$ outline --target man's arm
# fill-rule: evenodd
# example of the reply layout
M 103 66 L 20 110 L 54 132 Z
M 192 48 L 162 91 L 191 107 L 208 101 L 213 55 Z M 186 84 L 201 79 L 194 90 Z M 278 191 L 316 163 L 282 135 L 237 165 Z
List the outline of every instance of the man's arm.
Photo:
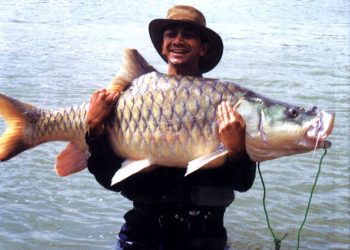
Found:
M 107 189 L 115 191 L 120 191 L 120 187 L 117 185 L 111 186 L 111 180 L 114 174 L 120 167 L 123 160 L 117 157 L 109 143 L 109 142 L 104 130 L 104 125 L 111 113 L 120 94 L 120 92 L 108 92 L 105 88 L 94 92 L 92 96 L 91 96 L 89 108 L 87 116 L 87 122 L 89 130 L 85 137 L 86 142 L 89 147 L 90 155 L 88 159 L 88 169 L 95 177 L 100 184 Z
M 256 163 L 252 161 L 249 157 L 246 152 L 242 152 L 236 157 L 229 156 L 226 161 L 223 167 L 227 168 L 231 170 L 228 174 L 228 180 L 233 186 L 234 190 L 241 192 L 243 192 L 247 191 L 251 188 L 253 184 L 255 179 L 256 169 Z
M 89 148 L 90 155 L 87 162 L 87 166 L 90 173 L 94 175 L 97 182 L 105 188 L 114 191 L 120 191 L 121 185 L 115 185 L 111 186 L 111 180 L 115 173 L 121 166 L 123 159 L 117 157 L 109 143 L 107 136 L 103 134 L 97 137 L 91 137 L 87 134 L 85 138 Z

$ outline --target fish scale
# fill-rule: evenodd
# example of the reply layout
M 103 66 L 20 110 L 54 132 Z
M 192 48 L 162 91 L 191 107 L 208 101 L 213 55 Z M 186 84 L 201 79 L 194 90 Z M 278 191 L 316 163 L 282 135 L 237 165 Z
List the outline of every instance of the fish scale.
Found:
M 179 166 L 186 166 L 189 161 L 199 156 L 213 151 L 219 144 L 215 117 L 217 104 L 234 95 L 229 88 L 220 83 L 220 87 L 213 87 L 219 83 L 212 80 L 201 80 L 196 77 L 170 76 L 152 72 L 138 78 L 131 84 L 131 88 L 125 91 L 118 101 L 116 108 L 116 115 L 113 124 L 119 124 L 119 126 L 114 126 L 112 130 L 115 136 L 110 137 L 116 139 L 113 143 L 118 154 L 124 157 L 128 157 L 133 159 L 156 158 L 158 163 L 161 154 L 161 164 Z M 209 92 L 213 95 L 213 89 L 217 93 L 214 98 L 209 98 Z
M 68 109 L 54 110 L 54 111 L 39 109 L 41 110 L 31 110 L 27 116 L 30 117 L 32 126 L 25 129 L 29 132 L 25 132 L 28 136 L 23 137 L 25 142 L 30 145 L 36 145 L 56 138 L 60 140 L 64 138 L 65 133 L 69 138 L 73 136 L 80 138 L 84 136 L 84 131 L 86 131 L 86 126 L 85 122 L 87 113 L 88 105 L 86 104 L 80 104 L 82 105 L 66 108 Z M 37 119 L 33 119 L 34 116 Z

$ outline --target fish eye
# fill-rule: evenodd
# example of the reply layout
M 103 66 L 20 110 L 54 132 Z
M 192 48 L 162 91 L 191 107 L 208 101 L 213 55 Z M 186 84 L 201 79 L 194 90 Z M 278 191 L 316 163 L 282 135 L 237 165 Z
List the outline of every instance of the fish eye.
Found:
M 298 107 L 297 110 L 299 110 L 301 112 L 305 112 L 305 109 L 302 107 Z
M 292 118 L 296 118 L 299 114 L 299 110 L 294 108 L 290 108 L 288 111 L 289 117 Z

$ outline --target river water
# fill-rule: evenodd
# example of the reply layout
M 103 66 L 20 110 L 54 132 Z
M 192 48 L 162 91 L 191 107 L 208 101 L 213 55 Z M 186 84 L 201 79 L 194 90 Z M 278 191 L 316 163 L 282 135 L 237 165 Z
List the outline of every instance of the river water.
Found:
M 205 13 L 208 25 L 222 36 L 225 46 L 224 55 L 219 65 L 205 76 L 232 80 L 267 96 L 307 107 L 315 106 L 336 113 L 336 124 L 330 139 L 333 145 L 325 158 L 308 217 L 301 236 L 301 249 L 350 249 L 350 179 L 349 172 L 350 97 L 350 39 L 349 35 L 350 5 L 347 0 L 289 1 L 272 0 L 268 1 L 249 0 L 239 1 L 209 0 L 205 1 L 184 1 L 180 2 L 197 6 Z M 7 1 L 1 0 L 0 17 L 0 92 L 40 107 L 57 108 L 87 101 L 93 91 L 107 85 L 120 66 L 123 48 L 128 47 L 137 48 L 151 64 L 163 72 L 167 69 L 152 46 L 147 31 L 148 22 L 155 18 L 164 17 L 167 9 L 180 1 L 39 1 L 27 0 Z M 131 203 L 118 194 L 104 190 L 87 171 L 65 178 L 56 177 L 53 166 L 56 154 L 64 147 L 64 143 L 57 142 L 40 146 L 0 165 L 0 249 L 113 249 L 115 236 L 123 222 L 122 216 L 130 207 Z M 298 229 L 303 219 L 311 188 L 316 175 L 322 150 L 313 155 L 311 153 L 283 158 L 262 163 L 261 167 L 267 189 L 267 207 L 275 234 L 279 237 L 288 234 L 282 243 L 282 249 L 295 249 Z M 273 249 L 274 245 L 266 223 L 262 202 L 262 186 L 258 175 L 253 188 L 246 193 L 238 193 L 235 201 L 228 209 L 225 219 L 231 249 Z M 5 123 L 0 121 L 0 132 L 4 131 Z

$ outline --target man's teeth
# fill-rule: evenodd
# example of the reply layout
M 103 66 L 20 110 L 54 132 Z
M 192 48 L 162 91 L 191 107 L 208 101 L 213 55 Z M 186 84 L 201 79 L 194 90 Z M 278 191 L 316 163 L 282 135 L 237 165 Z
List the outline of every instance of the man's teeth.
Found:
M 170 51 L 173 53 L 182 53 L 182 54 L 186 53 L 186 51 L 181 49 L 171 49 Z

